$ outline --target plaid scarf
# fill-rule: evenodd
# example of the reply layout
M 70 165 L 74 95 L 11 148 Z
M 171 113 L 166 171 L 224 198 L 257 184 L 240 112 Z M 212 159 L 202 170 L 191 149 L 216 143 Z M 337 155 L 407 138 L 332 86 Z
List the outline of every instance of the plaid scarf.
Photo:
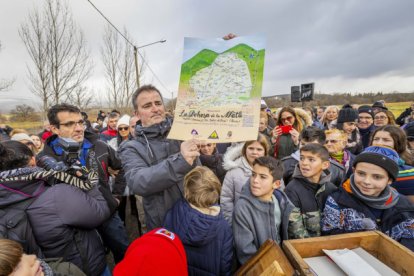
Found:
M 65 183 L 83 190 L 86 191 L 91 190 L 98 182 L 98 173 L 94 171 L 90 171 L 88 175 L 88 179 L 85 181 L 77 177 L 62 171 L 46 171 L 41 168 L 37 167 L 26 167 L 10 170 L 0 172 L 0 183 L 5 184 L 10 183 L 29 182 L 35 180 L 42 180 L 46 182 L 50 185 L 58 183 Z

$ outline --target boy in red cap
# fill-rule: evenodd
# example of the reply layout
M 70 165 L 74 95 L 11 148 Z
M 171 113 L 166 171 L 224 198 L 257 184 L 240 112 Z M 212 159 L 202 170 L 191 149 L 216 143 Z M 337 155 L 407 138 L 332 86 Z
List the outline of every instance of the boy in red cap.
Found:
M 188 276 L 186 254 L 183 246 L 180 240 L 176 234 L 163 228 L 157 228 L 137 239 L 128 247 L 124 259 L 114 268 L 113 275 L 118 276 L 131 275 L 129 276 L 149 275 L 158 276 L 156 275 L 183 276 Z

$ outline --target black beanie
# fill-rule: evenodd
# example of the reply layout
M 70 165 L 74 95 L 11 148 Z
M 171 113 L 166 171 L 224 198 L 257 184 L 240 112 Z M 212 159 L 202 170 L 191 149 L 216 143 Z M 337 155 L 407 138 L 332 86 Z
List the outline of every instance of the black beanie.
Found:
M 358 118 L 358 114 L 356 110 L 355 110 L 351 107 L 346 107 L 344 106 L 339 112 L 338 116 L 337 123 L 351 122 L 355 122 Z
M 382 168 L 387 171 L 390 176 L 394 181 L 397 179 L 399 172 L 399 168 L 398 164 L 399 156 L 397 152 L 390 148 L 373 146 L 367 148 L 355 158 L 353 164 L 354 168 L 360 162 L 364 162 L 373 164 L 378 166 Z
M 374 117 L 374 115 L 372 107 L 368 105 L 363 105 L 358 108 L 358 112 L 359 114 L 364 113 L 368 113 L 373 119 Z

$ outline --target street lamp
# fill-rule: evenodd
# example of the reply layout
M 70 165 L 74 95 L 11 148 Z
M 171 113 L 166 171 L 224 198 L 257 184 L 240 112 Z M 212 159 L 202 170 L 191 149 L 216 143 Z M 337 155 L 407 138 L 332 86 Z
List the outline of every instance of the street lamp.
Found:
M 138 49 L 146 47 L 155 44 L 160 43 L 164 43 L 167 41 L 164 39 L 157 41 L 140 46 L 133 46 L 134 48 L 134 58 L 135 62 L 136 78 L 137 90 L 140 86 L 139 75 L 138 58 Z

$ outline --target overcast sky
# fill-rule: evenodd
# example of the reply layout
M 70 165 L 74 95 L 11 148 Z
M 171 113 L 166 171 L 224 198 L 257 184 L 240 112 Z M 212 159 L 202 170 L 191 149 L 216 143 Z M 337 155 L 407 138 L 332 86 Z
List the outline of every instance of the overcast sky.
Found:
M 264 96 L 290 93 L 290 86 L 308 82 L 315 82 L 316 90 L 323 93 L 346 92 L 382 91 L 386 92 L 395 91 L 407 92 L 414 91 L 414 0 L 379 0 L 371 1 L 349 0 L 303 1 L 287 0 L 250 0 L 175 0 L 171 1 L 161 0 L 92 0 L 111 21 L 121 29 L 125 26 L 138 46 L 166 38 L 166 43 L 153 45 L 145 48 L 145 54 L 149 64 L 162 83 L 158 82 L 151 72 L 147 70 L 144 83 L 154 83 L 162 92 L 164 96 L 170 98 L 172 92 L 176 94 L 183 55 L 183 37 L 217 38 L 231 32 L 240 36 L 247 35 L 264 34 L 266 38 L 266 49 L 263 92 Z M 43 0 L 2 0 L 0 11 L 0 39 L 2 46 L 0 53 L 0 78 L 15 78 L 16 82 L 10 91 L 0 94 L 0 103 L 6 104 L 10 99 L 34 99 L 27 86 L 27 65 L 32 66 L 30 59 L 18 34 L 18 29 L 30 10 L 43 4 Z M 105 21 L 91 6 L 87 0 L 70 0 L 69 5 L 73 13 L 74 19 L 85 34 L 94 64 L 93 75 L 88 82 L 89 87 L 104 94 L 105 81 L 100 51 Z

